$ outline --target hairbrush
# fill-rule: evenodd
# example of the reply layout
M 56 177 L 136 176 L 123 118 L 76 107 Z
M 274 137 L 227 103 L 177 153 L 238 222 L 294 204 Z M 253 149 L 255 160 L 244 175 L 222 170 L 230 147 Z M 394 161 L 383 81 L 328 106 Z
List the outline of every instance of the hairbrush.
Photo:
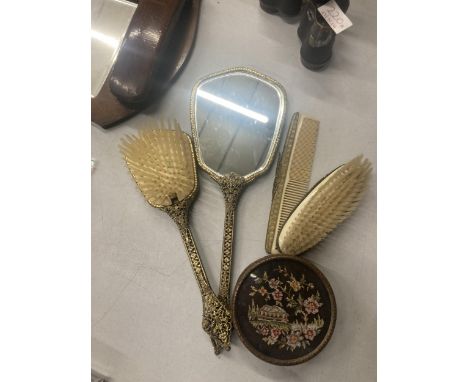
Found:
M 122 140 L 121 151 L 130 172 L 141 192 L 150 205 L 166 212 L 178 226 L 195 276 L 202 296 L 203 306 L 203 312 L 202 327 L 210 336 L 216 354 L 220 353 L 222 349 L 229 350 L 230 346 L 231 320 L 231 313 L 215 294 L 210 285 L 189 226 L 189 209 L 197 193 L 198 185 L 194 153 L 191 138 L 181 131 L 177 121 L 170 122 L 154 122 L 151 127 L 139 131 L 137 136 L 128 136 Z
M 278 237 L 278 246 L 282 253 L 294 255 L 299 254 L 311 248 L 321 241 L 355 210 L 365 190 L 368 178 L 371 171 L 371 166 L 368 160 L 359 156 L 339 167 L 328 175 L 313 188 L 302 202 L 297 206 L 284 225 Z

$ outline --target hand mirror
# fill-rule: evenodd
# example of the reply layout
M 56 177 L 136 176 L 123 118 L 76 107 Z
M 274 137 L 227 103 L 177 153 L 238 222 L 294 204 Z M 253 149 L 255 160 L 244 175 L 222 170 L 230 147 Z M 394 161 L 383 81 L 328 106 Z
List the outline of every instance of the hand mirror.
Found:
M 225 201 L 225 213 L 223 247 L 219 293 L 220 300 L 229 306 L 230 275 L 233 247 L 234 216 L 238 199 L 245 186 L 266 171 L 271 164 L 277 147 L 285 115 L 286 95 L 281 85 L 272 79 L 251 69 L 243 68 L 235 68 L 207 76 L 199 81 L 193 89 L 191 101 L 191 124 L 197 161 L 201 168 L 209 174 L 221 187 Z
M 160 96 L 167 87 L 175 78 L 188 59 L 195 39 L 201 0 L 91 0 L 91 113 L 93 122 L 103 127 L 108 127 L 136 113 L 156 97 Z

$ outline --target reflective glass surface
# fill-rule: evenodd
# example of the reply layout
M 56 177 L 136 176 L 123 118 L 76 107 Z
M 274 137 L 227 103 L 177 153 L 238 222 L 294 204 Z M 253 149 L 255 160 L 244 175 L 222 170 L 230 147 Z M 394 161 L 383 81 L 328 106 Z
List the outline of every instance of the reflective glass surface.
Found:
M 123 38 L 127 30 L 136 8 L 137 4 L 122 0 L 91 0 L 91 7 L 91 95 L 96 96 L 99 92 L 109 73 L 113 65 Z
M 233 172 L 244 176 L 253 172 L 264 164 L 266 160 L 276 130 L 280 108 L 280 96 L 275 87 L 257 77 L 241 72 L 235 72 L 207 80 L 197 89 L 195 102 L 196 124 L 201 155 L 205 164 L 213 170 L 223 175 Z

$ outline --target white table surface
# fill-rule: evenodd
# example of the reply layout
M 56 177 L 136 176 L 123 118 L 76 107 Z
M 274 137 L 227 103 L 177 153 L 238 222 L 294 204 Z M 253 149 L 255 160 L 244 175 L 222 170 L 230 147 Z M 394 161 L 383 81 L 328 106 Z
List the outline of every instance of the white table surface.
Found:
M 307 363 L 291 367 L 274 366 L 259 360 L 244 347 L 234 332 L 232 339 L 232 350 L 215 357 L 209 338 L 201 328 L 201 299 L 177 229 L 168 216 L 147 204 L 131 178 L 119 154 L 118 143 L 125 134 L 136 131 L 145 119 L 156 117 L 177 118 L 184 130 L 189 132 L 189 99 L 192 85 L 204 75 L 233 66 L 250 66 L 275 78 L 286 88 L 288 99 L 287 124 L 293 112 L 300 111 L 321 121 L 317 150 L 312 177 L 312 184 L 335 167 L 362 153 L 376 165 L 376 4 L 373 0 L 352 0 L 348 15 L 355 25 L 337 37 L 331 64 L 324 72 L 315 73 L 305 69 L 300 62 L 297 25 L 262 12 L 256 0 L 203 0 L 197 42 L 188 66 L 160 103 L 115 128 L 107 130 L 92 126 L 92 154 L 97 163 L 92 175 L 92 368 L 111 377 L 113 382 L 174 381 L 249 381 L 290 380 L 324 382 L 374 381 L 376 377 L 376 174 L 374 170 L 369 190 L 355 214 L 305 257 L 315 262 L 328 278 L 335 292 L 338 309 L 336 328 L 330 343 L 319 355 Z M 265 255 L 264 244 L 275 164 L 270 171 L 247 188 L 241 198 L 238 210 L 233 271 L 233 283 L 248 264 Z M 192 209 L 192 226 L 208 275 L 215 291 L 218 285 L 224 212 L 223 197 L 217 185 L 200 172 L 200 194 Z

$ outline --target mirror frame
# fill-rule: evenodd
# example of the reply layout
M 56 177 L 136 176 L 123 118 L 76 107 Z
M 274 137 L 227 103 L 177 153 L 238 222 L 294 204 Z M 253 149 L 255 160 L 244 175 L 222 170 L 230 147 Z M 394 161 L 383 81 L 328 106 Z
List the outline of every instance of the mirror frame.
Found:
M 218 183 L 230 174 L 222 174 L 212 169 L 206 164 L 202 158 L 201 149 L 199 144 L 199 140 L 196 117 L 196 94 L 198 89 L 204 84 L 216 78 L 226 77 L 236 73 L 241 73 L 254 78 L 265 83 L 273 88 L 277 93 L 279 97 L 279 109 L 274 132 L 270 146 L 264 163 L 257 170 L 245 175 L 235 174 L 244 179 L 245 183 L 249 183 L 262 174 L 270 167 L 275 155 L 281 135 L 282 127 L 284 123 L 286 111 L 286 101 L 287 103 L 286 93 L 282 85 L 275 80 L 266 75 L 260 73 L 253 69 L 246 67 L 235 67 L 208 75 L 200 79 L 194 86 L 192 90 L 190 106 L 190 115 L 192 135 L 195 151 L 197 161 L 201 168 L 211 176 Z
M 147 107 L 153 102 L 162 97 L 171 84 L 176 80 L 189 60 L 195 42 L 198 26 L 201 4 L 201 0 L 191 0 L 181 1 L 181 7 L 175 15 L 169 20 L 162 19 L 161 8 L 169 10 L 171 0 L 127 0 L 138 4 L 121 44 L 114 58 L 114 62 L 107 77 L 98 93 L 93 98 L 91 95 L 91 122 L 103 128 L 109 128 L 126 119 L 131 117 Z M 147 90 L 141 100 L 134 102 L 116 93 L 114 70 L 121 66 L 120 74 L 130 71 L 124 82 L 121 76 L 122 88 L 130 87 L 134 83 L 144 84 Z M 147 62 L 152 63 L 150 68 L 146 70 L 130 70 L 133 66 L 141 64 L 140 56 L 145 56 Z M 151 44 L 143 42 L 143 36 L 148 34 L 157 37 Z M 137 55 L 129 54 L 130 49 L 122 49 L 128 44 L 137 46 Z M 135 39 L 128 38 L 135 33 Z M 166 60 L 159 60 L 163 55 Z

